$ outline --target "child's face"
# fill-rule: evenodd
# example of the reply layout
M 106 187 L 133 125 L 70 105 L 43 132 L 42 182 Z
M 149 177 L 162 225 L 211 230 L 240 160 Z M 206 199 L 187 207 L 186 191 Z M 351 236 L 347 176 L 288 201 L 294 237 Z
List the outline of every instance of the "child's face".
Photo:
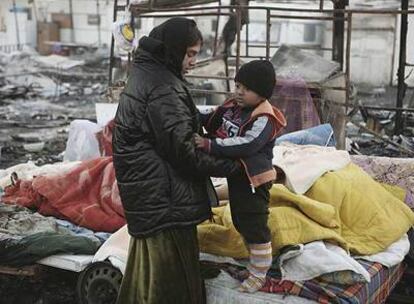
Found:
M 235 86 L 235 95 L 236 95 L 235 99 L 239 106 L 244 107 L 254 107 L 258 105 L 260 103 L 265 100 L 265 98 L 259 95 L 242 84 L 236 81 Z

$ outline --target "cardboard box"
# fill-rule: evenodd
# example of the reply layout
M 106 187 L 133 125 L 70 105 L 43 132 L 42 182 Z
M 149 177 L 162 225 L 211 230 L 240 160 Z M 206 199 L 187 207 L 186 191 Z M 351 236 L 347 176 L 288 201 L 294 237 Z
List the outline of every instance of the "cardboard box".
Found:
M 48 41 L 60 41 L 59 28 L 58 24 L 54 23 L 37 22 L 37 49 L 40 55 L 47 55 L 51 54 L 52 46 L 49 44 L 44 43 Z
M 71 19 L 70 14 L 60 13 L 53 13 L 51 14 L 52 22 L 58 24 L 60 28 L 72 28 L 72 23 Z

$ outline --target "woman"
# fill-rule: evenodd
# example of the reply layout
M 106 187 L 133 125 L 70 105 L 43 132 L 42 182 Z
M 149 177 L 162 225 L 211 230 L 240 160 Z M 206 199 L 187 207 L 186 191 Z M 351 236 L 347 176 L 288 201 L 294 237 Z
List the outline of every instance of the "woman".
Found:
M 228 159 L 220 159 L 197 151 L 192 140 L 193 133 L 201 130 L 197 110 L 185 85 L 183 74 L 193 67 L 202 43 L 202 36 L 194 21 L 183 18 L 172 18 L 152 30 L 148 37 L 141 38 L 126 87 L 121 97 L 115 120 L 115 127 L 113 137 L 113 157 L 117 180 L 131 238 L 128 260 L 124 277 L 118 298 L 118 303 L 170 303 L 191 304 L 204 303 L 203 286 L 199 271 L 196 225 L 211 216 L 210 205 L 214 191 L 207 176 L 228 176 L 239 172 L 240 168 L 236 162 Z

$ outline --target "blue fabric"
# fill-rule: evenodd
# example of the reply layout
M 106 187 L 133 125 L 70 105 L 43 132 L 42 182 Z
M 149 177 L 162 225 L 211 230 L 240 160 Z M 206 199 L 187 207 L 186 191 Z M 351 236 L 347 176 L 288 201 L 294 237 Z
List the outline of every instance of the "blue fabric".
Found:
M 336 140 L 335 140 L 332 126 L 329 124 L 323 124 L 308 129 L 297 131 L 282 135 L 276 139 L 275 145 L 279 145 L 283 142 L 288 142 L 300 145 L 305 145 L 309 144 L 323 146 L 336 146 Z
M 65 228 L 69 230 L 75 235 L 89 237 L 94 237 L 98 239 L 101 243 L 102 245 L 111 235 L 111 233 L 101 232 L 95 232 L 89 229 L 82 227 L 76 225 L 68 221 L 59 219 L 55 219 L 58 226 Z

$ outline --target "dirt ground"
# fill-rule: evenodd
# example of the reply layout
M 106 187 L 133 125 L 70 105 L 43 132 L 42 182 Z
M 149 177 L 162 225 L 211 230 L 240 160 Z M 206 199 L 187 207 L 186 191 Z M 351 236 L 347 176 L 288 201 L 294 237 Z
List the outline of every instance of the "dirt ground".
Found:
M 73 272 L 55 269 L 50 267 L 46 273 L 39 277 L 35 278 L 11 275 L 0 275 L 0 304 L 77 304 L 76 285 L 78 274 Z

